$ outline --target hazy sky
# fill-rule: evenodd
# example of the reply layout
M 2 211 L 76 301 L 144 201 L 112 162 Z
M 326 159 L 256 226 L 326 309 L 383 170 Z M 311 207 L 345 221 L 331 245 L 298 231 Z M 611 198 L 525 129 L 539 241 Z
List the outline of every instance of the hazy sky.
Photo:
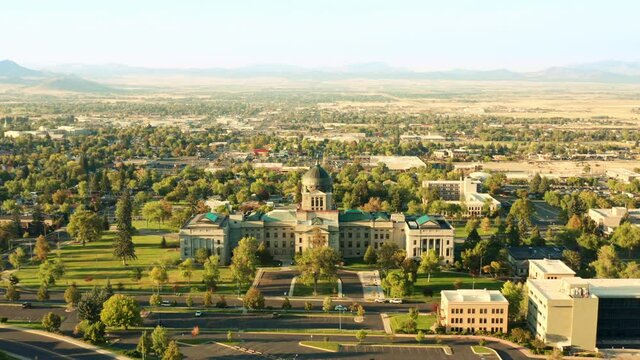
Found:
M 153 67 L 234 67 L 255 64 L 289 64 L 309 67 L 332 66 L 368 62 L 383 62 L 395 66 L 421 70 L 460 68 L 482 69 L 503 68 L 530 70 L 551 66 L 605 60 L 640 60 L 640 1 L 493 0 L 445 1 L 305 0 L 289 1 L 267 0 L 258 1 L 240 0 L 214 1 L 177 0 L 173 1 L 65 0 L 3 0 L 0 4 L 0 59 L 8 58 L 32 66 L 72 63 L 116 63 Z

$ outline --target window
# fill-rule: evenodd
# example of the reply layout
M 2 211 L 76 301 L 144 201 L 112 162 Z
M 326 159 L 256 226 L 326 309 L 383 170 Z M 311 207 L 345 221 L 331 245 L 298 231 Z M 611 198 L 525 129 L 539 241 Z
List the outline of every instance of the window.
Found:
M 265 241 L 265 244 L 268 249 L 270 246 L 270 241 Z

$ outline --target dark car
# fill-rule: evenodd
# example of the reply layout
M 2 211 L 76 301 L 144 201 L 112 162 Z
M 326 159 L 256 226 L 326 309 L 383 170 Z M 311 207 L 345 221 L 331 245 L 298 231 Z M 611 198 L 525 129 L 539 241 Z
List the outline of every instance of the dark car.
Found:
M 23 309 L 28 309 L 32 308 L 32 304 L 29 302 L 23 302 L 21 305 Z
M 277 318 L 281 315 L 279 313 L 275 312 L 273 312 L 271 316 L 273 318 Z

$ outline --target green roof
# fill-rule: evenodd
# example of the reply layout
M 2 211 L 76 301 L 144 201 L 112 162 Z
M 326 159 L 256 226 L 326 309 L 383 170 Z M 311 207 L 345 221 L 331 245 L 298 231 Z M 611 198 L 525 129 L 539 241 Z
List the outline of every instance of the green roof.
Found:
M 215 222 L 219 219 L 219 215 L 218 215 L 214 213 L 208 212 L 209 213 L 205 213 L 204 217 L 213 222 Z
M 384 212 L 368 212 L 357 209 L 350 209 L 339 213 L 339 221 L 342 222 L 371 221 L 369 220 L 384 220 L 382 221 L 390 220 L 388 214 Z
M 421 225 L 425 223 L 433 220 L 430 216 L 426 215 L 423 215 L 416 219 L 416 222 L 420 225 Z
M 296 214 L 286 210 L 273 210 L 275 211 L 270 211 L 270 212 L 263 215 L 262 219 L 264 222 L 268 222 L 291 221 L 295 221 L 297 218 Z

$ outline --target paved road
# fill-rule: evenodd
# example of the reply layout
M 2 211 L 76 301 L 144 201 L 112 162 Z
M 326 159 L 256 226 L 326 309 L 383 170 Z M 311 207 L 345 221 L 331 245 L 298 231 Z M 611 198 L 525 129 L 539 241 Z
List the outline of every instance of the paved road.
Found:
M 0 328 L 0 349 L 31 359 L 50 359 L 54 360 L 59 359 L 88 359 L 95 360 L 110 359 L 114 359 L 106 355 L 98 354 L 94 352 L 63 341 L 47 337 L 15 330 Z
M 356 272 L 346 271 L 340 271 L 338 275 L 341 279 L 343 283 L 342 287 L 343 295 L 344 297 L 356 299 L 362 299 L 364 295 L 362 284 Z
M 297 271 L 289 270 L 284 270 L 282 271 L 265 271 L 262 276 L 257 287 L 266 297 L 284 297 L 286 292 L 290 296 L 289 292 L 292 280 L 298 273 Z

